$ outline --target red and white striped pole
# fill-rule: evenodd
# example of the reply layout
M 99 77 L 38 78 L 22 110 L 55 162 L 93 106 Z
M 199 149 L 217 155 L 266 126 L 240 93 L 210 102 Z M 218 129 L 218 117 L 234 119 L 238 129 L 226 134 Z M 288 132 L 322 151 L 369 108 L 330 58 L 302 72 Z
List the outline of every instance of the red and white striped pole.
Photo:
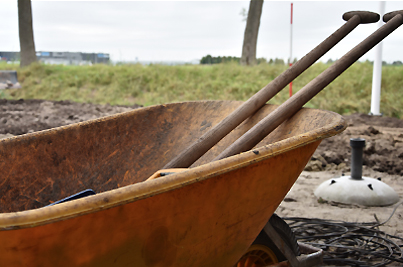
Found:
M 290 52 L 289 65 L 291 68 L 293 60 L 292 57 L 292 45 L 293 21 L 293 3 L 291 3 L 291 11 L 290 28 Z M 291 97 L 293 93 L 292 90 L 292 80 L 289 85 L 289 96 Z

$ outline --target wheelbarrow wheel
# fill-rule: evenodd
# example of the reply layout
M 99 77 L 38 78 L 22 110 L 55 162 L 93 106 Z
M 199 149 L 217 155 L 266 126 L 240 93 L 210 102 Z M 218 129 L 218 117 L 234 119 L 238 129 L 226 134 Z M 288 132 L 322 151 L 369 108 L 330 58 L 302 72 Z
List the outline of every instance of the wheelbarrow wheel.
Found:
M 268 236 L 263 229 L 258 236 L 252 244 L 247 251 L 241 258 L 236 265 L 236 267 L 261 267 L 280 262 L 286 260 L 286 258 L 283 254 L 277 247 L 274 243 Z M 281 237 L 297 256 L 300 255 L 300 252 L 296 237 L 287 223 L 274 213 L 269 221 L 273 227 Z

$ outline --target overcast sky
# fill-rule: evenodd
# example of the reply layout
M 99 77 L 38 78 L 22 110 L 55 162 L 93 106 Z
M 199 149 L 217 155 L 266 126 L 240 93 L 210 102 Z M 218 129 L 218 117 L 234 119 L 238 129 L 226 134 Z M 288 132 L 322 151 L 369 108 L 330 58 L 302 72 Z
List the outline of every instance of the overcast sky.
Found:
M 112 1 L 32 1 L 34 38 L 37 51 L 101 52 L 110 54 L 112 61 L 133 61 L 137 58 L 141 61 L 189 61 L 200 58 L 208 54 L 215 56 L 241 56 L 244 31 L 246 23 L 241 14 L 242 9 L 248 10 L 249 1 L 128 1 L 121 2 Z M 294 1 L 293 48 L 293 57 L 301 58 L 346 22 L 341 19 L 344 12 L 355 10 L 366 10 L 379 13 L 380 1 L 343 2 L 339 1 Z M 264 1 L 258 40 L 257 57 L 288 59 L 290 52 L 290 1 Z M 17 0 L 0 0 L 0 51 L 19 51 Z M 378 25 L 374 24 L 360 25 L 348 36 L 322 58 L 323 61 L 339 58 L 377 29 Z M 403 25 L 383 41 L 383 60 L 390 62 L 398 60 L 403 61 Z M 403 1 L 386 1 L 385 13 L 403 9 Z M 374 52 L 370 51 L 362 59 L 374 60 Z

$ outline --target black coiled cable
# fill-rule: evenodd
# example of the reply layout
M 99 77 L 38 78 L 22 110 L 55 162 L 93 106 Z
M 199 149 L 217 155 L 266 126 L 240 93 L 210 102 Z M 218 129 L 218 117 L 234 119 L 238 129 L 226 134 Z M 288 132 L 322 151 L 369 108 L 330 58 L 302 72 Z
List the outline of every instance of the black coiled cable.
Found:
M 294 232 L 298 240 L 316 247 L 321 248 L 324 252 L 324 264 L 347 266 L 385 266 L 394 262 L 403 265 L 403 238 L 396 236 L 387 234 L 379 229 L 379 226 L 387 223 L 393 215 L 399 205 L 403 204 L 401 201 L 395 208 L 389 218 L 384 222 L 354 223 L 341 221 L 303 218 L 299 217 L 282 217 L 289 225 Z

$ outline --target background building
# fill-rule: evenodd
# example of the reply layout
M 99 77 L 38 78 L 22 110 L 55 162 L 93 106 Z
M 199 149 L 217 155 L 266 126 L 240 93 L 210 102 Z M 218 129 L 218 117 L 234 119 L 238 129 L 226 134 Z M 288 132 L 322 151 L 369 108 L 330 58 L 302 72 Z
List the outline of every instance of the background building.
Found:
M 41 51 L 37 51 L 36 54 L 38 61 L 42 62 L 46 64 L 52 64 L 75 65 L 88 65 L 102 63 L 107 65 L 110 61 L 109 54 L 101 53 L 92 53 L 70 52 L 59 52 Z M 20 57 L 20 52 L 6 52 L 0 51 L 0 56 L 1 60 L 8 61 L 19 61 Z

